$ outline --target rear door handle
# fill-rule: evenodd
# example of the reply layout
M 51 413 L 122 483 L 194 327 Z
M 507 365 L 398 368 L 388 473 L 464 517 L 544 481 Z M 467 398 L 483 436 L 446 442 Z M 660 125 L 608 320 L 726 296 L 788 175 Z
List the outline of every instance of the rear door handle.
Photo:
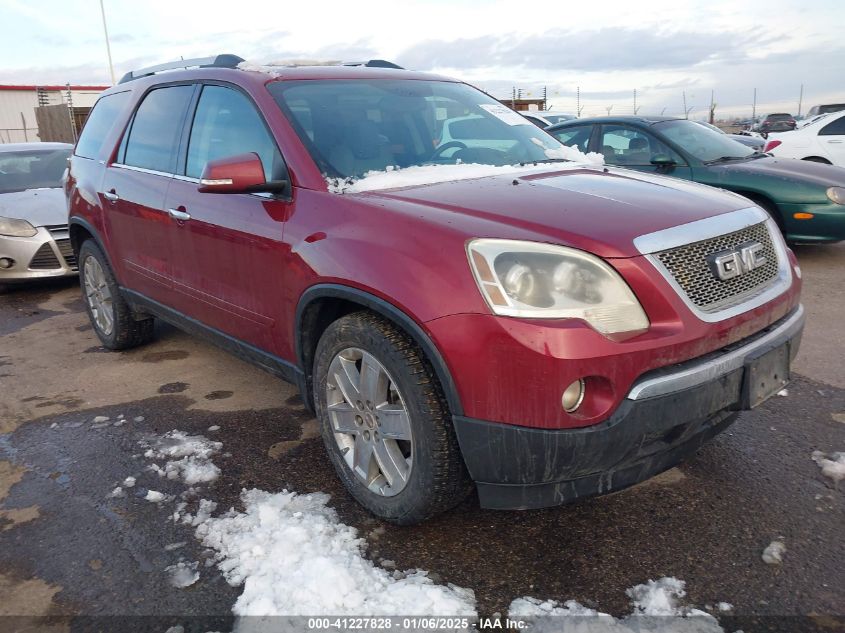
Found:
M 167 210 L 167 211 L 171 218 L 175 219 L 179 221 L 187 221 L 191 219 L 190 214 L 185 211 L 171 208 Z
M 103 192 L 103 197 L 108 201 L 113 203 L 116 202 L 120 199 L 118 194 L 114 190 Z
M 829 140 L 826 142 L 833 144 L 843 143 L 843 140 L 838 139 L 836 140 Z

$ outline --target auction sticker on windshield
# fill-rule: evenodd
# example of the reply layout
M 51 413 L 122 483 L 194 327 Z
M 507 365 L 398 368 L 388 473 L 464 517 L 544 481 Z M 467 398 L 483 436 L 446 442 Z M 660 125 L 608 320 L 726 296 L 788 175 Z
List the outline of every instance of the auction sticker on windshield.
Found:
M 480 107 L 509 125 L 533 125 L 530 121 L 516 112 L 506 106 L 499 104 L 480 104 Z

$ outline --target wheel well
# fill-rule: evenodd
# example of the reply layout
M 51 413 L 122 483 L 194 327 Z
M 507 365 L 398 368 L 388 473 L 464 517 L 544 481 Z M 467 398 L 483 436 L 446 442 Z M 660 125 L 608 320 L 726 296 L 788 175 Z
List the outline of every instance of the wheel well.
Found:
M 774 219 L 781 231 L 784 229 L 783 220 L 776 204 L 771 199 L 760 193 L 735 190 L 735 192 L 751 200 L 763 208 Z
M 71 224 L 69 228 L 69 235 L 73 251 L 78 256 L 82 243 L 89 239 L 94 239 L 92 234 L 84 227 L 78 224 Z
M 305 405 L 313 410 L 313 367 L 316 349 L 321 336 L 328 326 L 338 319 L 353 312 L 368 310 L 386 319 L 411 338 L 419 347 L 424 357 L 432 367 L 441 385 L 452 415 L 463 415 L 463 409 L 451 374 L 442 356 L 432 340 L 418 323 L 397 307 L 368 293 L 347 287 L 328 285 L 313 287 L 303 295 L 297 313 L 295 334 L 296 338 L 296 357 L 303 374 L 301 388 Z
M 349 300 L 333 297 L 324 297 L 315 299 L 307 305 L 300 316 L 297 335 L 299 344 L 299 354 L 305 376 L 305 386 L 306 392 L 303 396 L 306 406 L 312 409 L 313 405 L 312 395 L 313 393 L 312 370 L 317 345 L 323 333 L 330 324 L 348 314 L 362 310 L 368 310 L 367 306 Z
M 819 156 L 809 156 L 802 158 L 802 160 L 827 164 L 833 164 L 829 160 L 823 157 Z

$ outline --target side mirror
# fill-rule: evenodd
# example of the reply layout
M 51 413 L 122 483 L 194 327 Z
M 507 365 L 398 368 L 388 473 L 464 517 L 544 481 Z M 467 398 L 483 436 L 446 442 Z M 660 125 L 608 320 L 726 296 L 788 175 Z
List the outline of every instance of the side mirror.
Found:
M 676 161 L 669 156 L 665 154 L 654 154 L 650 160 L 651 164 L 660 167 L 671 167 L 677 165 Z
M 199 193 L 248 193 L 267 192 L 280 193 L 284 191 L 288 185 L 288 181 L 266 181 L 262 162 L 256 153 L 247 153 L 209 161 L 203 170 L 200 180 Z

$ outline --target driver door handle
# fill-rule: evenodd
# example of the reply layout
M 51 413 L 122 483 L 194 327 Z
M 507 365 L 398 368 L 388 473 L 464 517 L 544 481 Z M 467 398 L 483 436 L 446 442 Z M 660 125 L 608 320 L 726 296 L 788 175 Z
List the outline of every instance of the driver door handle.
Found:
M 171 208 L 170 207 L 167 211 L 170 217 L 176 220 L 181 221 L 187 221 L 191 219 L 190 214 L 183 210 Z
M 843 143 L 843 140 L 839 139 L 831 139 L 833 140 L 828 140 L 827 142 L 832 144 Z
M 118 201 L 120 199 L 118 195 L 113 189 L 102 194 L 104 198 L 108 201 L 113 203 Z

